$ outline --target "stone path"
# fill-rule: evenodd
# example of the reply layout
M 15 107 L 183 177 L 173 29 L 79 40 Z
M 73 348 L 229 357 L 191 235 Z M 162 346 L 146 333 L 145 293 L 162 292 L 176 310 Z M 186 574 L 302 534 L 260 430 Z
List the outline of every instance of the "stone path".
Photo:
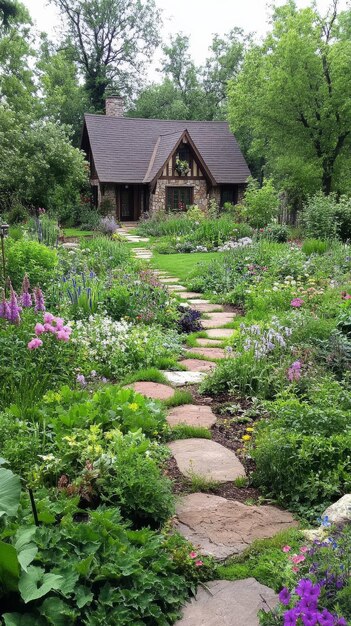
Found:
M 177 519 L 176 527 L 203 555 L 210 555 L 219 560 L 241 553 L 256 539 L 270 538 L 279 532 L 297 525 L 290 513 L 273 506 L 249 506 L 237 501 L 203 493 L 195 493 L 182 497 L 178 503 L 176 510 Z
M 167 419 L 168 424 L 172 427 L 180 424 L 184 424 L 190 426 L 196 426 L 206 428 L 211 428 L 216 422 L 216 417 L 212 410 L 209 406 L 202 406 L 189 404 L 179 406 L 172 409 L 168 412 Z
M 208 480 L 214 481 L 222 483 L 233 481 L 237 478 L 246 476 L 245 470 L 235 453 L 216 442 L 207 439 L 193 438 L 174 441 L 168 444 L 176 461 L 179 469 L 182 474 L 189 477 L 193 474 L 200 476 Z
M 273 506 L 249 506 L 240 502 L 204 493 L 194 493 L 179 498 L 176 509 L 175 528 L 192 543 L 200 555 L 211 555 L 219 561 L 244 551 L 254 540 L 271 537 L 280 531 L 296 525 L 290 513 Z M 186 355 L 179 360 L 179 365 L 185 367 L 186 371 L 163 371 L 169 385 L 150 382 L 138 382 L 128 386 L 150 398 L 164 400 L 172 398 L 177 387 L 199 384 L 208 373 L 214 370 L 219 359 L 228 358 L 229 354 L 224 348 L 224 343 L 236 332 L 230 328 L 223 328 L 233 321 L 235 314 L 225 311 L 220 304 L 211 303 L 199 293 L 191 292 L 169 273 L 161 270 L 154 270 L 160 281 L 169 291 L 179 295 L 183 306 L 190 306 L 200 311 L 206 337 L 197 338 L 195 347 L 184 348 Z M 267 609 L 264 599 L 272 608 L 278 599 L 272 590 L 260 584 L 253 578 L 235 581 L 212 581 L 200 587 L 196 597 L 185 605 L 182 617 L 175 626 L 259 626 L 257 615 L 259 609 Z M 246 476 L 244 467 L 234 452 L 214 441 L 201 438 L 190 438 L 172 441 L 168 444 L 180 472 L 187 477 L 194 476 L 224 484 Z M 186 404 L 169 409 L 167 421 L 171 429 L 180 424 L 210 429 L 216 422 L 216 416 L 208 405 Z M 142 247 L 133 249 L 134 254 L 139 260 L 150 261 L 153 251 Z M 131 235 L 122 232 L 128 241 L 148 241 L 148 239 Z
M 259 621 L 257 615 L 260 609 L 267 610 L 267 605 L 272 608 L 277 604 L 278 599 L 275 593 L 269 588 L 259 583 L 253 577 L 248 579 L 233 581 L 217 580 L 206 583 L 199 587 L 196 597 L 185 605 L 182 619 L 176 622 L 175 626 L 259 626 Z

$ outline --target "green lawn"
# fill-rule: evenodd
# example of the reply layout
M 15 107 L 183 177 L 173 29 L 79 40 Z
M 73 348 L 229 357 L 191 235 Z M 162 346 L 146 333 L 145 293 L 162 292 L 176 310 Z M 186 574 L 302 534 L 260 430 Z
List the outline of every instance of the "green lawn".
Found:
M 81 230 L 77 228 L 64 228 L 63 230 L 65 238 L 66 237 L 72 237 L 79 238 L 83 237 L 92 236 L 95 234 L 94 231 Z
M 169 272 L 172 275 L 178 277 L 185 282 L 186 282 L 189 276 L 193 270 L 197 263 L 202 263 L 200 264 L 208 263 L 214 259 L 218 258 L 224 253 L 212 252 L 207 253 L 190 253 L 178 254 L 162 255 L 155 253 L 151 261 L 152 267 Z

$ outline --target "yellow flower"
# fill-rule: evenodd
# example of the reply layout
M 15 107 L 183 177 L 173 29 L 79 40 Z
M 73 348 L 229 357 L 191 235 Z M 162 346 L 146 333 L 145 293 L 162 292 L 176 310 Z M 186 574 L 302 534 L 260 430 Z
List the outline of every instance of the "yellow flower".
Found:
M 249 432 L 253 432 L 254 430 L 254 428 L 250 427 L 246 428 L 246 431 Z
M 139 407 L 140 406 L 136 403 L 130 403 L 128 406 L 132 411 L 136 411 Z
M 251 438 L 251 436 L 249 435 L 243 435 L 242 438 L 243 441 L 249 441 Z

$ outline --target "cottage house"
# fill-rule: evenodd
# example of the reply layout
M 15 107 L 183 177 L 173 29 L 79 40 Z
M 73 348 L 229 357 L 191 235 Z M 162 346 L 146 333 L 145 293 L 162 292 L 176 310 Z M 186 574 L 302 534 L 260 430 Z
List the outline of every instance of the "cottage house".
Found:
M 90 167 L 90 178 L 93 202 L 96 207 L 102 206 L 122 221 L 136 221 L 145 212 L 186 210 L 188 206 L 195 204 L 206 210 L 211 198 L 215 198 L 221 207 L 226 202 L 237 203 L 241 196 L 250 172 L 238 145 L 226 122 L 218 121 L 193 121 L 140 119 L 123 117 L 123 99 L 117 96 L 111 96 L 106 99 L 106 115 L 85 114 L 81 147 L 86 152 Z

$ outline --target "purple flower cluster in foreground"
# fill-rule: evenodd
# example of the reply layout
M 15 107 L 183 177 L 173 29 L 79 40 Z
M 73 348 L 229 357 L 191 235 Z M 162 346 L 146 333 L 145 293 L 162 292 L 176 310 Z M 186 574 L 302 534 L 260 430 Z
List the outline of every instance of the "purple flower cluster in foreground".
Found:
M 18 297 L 11 284 L 9 285 L 10 291 L 10 298 L 7 300 L 4 292 L 0 304 L 0 318 L 5 319 L 10 323 L 15 324 L 20 324 L 21 320 L 20 314 L 24 308 L 31 308 L 34 300 L 34 312 L 45 311 L 45 305 L 43 293 L 39 287 L 34 290 L 34 294 L 30 294 L 30 283 L 27 275 L 25 275 L 22 286 L 22 291 L 20 297 Z
M 287 379 L 288 377 L 289 382 L 294 382 L 299 380 L 301 376 L 301 362 L 298 360 L 293 363 L 292 364 L 288 370 Z
M 347 626 L 347 622 L 343 617 L 339 617 L 331 613 L 326 609 L 318 606 L 321 587 L 319 584 L 313 584 L 311 580 L 307 579 L 301 579 L 295 589 L 295 596 L 292 595 L 287 588 L 283 588 L 279 594 L 279 600 L 284 606 L 288 606 L 293 599 L 294 606 L 290 608 L 283 614 L 284 626 Z
M 243 347 L 245 351 L 254 350 L 255 357 L 258 359 L 262 358 L 274 350 L 278 347 L 282 348 L 286 348 L 286 338 L 290 336 L 292 332 L 290 328 L 282 326 L 277 320 L 273 318 L 271 326 L 269 329 L 264 329 L 257 325 L 246 326 L 245 324 L 241 324 L 240 328 L 244 336 L 245 334 Z

